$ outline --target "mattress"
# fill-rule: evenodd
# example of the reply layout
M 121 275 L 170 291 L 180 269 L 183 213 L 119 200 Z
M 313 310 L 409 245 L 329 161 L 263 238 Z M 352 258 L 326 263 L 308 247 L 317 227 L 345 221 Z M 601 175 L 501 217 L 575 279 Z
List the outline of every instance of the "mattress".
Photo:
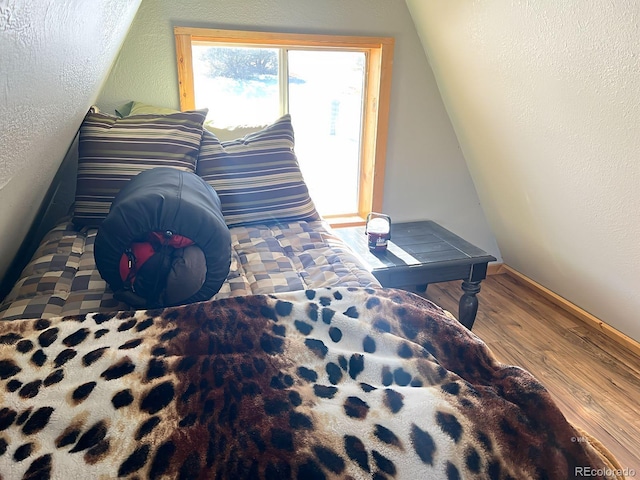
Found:
M 230 274 L 214 299 L 257 294 L 266 294 L 336 286 L 353 287 L 379 287 L 379 283 L 358 258 L 331 230 L 325 221 L 299 221 L 279 224 L 231 227 L 232 257 Z M 64 220 L 48 232 L 11 291 L 0 305 L 0 320 L 28 318 L 42 318 L 124 310 L 130 310 L 129 306 L 117 301 L 96 268 L 93 250 L 97 229 L 85 229 L 78 231 L 69 220 Z

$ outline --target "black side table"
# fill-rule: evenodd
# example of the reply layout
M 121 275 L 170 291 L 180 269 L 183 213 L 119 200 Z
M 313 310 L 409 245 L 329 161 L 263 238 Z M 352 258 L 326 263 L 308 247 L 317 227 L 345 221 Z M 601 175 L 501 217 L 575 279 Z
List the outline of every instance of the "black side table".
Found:
M 459 322 L 471 330 L 475 320 L 478 308 L 477 294 L 480 290 L 480 283 L 486 276 L 488 263 L 497 259 L 432 221 L 419 221 L 391 224 L 391 240 L 386 251 L 375 254 L 369 251 L 364 227 L 355 227 L 335 228 L 334 232 L 361 257 L 364 263 L 383 286 L 399 288 L 417 285 L 424 289 L 430 283 L 462 280 L 462 294 L 459 304 Z

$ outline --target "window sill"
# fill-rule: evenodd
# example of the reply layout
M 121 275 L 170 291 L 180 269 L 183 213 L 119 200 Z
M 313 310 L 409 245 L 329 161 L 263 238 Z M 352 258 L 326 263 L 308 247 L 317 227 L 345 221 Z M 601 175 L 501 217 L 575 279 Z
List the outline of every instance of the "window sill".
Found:
M 340 228 L 345 227 L 360 226 L 365 225 L 366 222 L 365 219 L 357 215 L 345 215 L 347 216 L 325 217 L 324 216 L 324 220 L 333 228 Z

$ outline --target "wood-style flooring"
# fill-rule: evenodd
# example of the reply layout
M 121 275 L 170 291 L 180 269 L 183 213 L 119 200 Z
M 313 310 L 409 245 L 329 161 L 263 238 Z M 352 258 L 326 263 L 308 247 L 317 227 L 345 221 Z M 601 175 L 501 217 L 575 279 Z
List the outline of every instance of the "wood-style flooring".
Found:
M 636 355 L 558 307 L 523 283 L 507 274 L 489 276 L 483 283 L 479 297 L 480 305 L 473 332 L 489 345 L 500 362 L 522 366 L 536 376 L 551 393 L 568 420 L 598 439 L 618 460 L 623 468 L 634 469 L 640 479 L 640 358 Z M 457 305 L 461 294 L 460 281 L 429 285 L 425 296 L 439 305 L 457 315 Z

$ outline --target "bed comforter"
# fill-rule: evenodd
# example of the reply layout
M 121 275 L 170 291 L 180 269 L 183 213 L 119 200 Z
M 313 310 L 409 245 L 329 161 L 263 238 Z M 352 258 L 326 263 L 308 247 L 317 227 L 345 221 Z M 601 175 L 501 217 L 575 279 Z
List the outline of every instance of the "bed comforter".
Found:
M 564 479 L 577 477 L 577 468 L 601 474 L 590 478 L 614 478 L 613 465 L 588 442 L 575 442 L 581 435 L 565 419 L 542 385 L 523 369 L 498 363 L 484 343 L 446 312 L 421 297 L 400 290 L 356 287 L 341 287 L 229 298 L 152 311 L 102 313 L 0 323 L 0 468 L 2 479 L 39 478 L 147 478 L 382 479 L 535 478 Z
M 231 227 L 231 265 L 228 277 L 214 298 L 218 299 L 233 296 L 292 291 L 333 286 L 380 286 L 373 275 L 362 267 L 362 263 L 342 241 L 334 235 L 324 221 L 298 222 Z M 26 318 L 42 318 L 93 313 L 102 313 L 129 309 L 128 305 L 118 302 L 97 269 L 94 257 L 94 246 L 97 230 L 93 228 L 77 231 L 69 220 L 61 222 L 47 234 L 11 291 L 0 304 L 0 320 L 12 320 Z

